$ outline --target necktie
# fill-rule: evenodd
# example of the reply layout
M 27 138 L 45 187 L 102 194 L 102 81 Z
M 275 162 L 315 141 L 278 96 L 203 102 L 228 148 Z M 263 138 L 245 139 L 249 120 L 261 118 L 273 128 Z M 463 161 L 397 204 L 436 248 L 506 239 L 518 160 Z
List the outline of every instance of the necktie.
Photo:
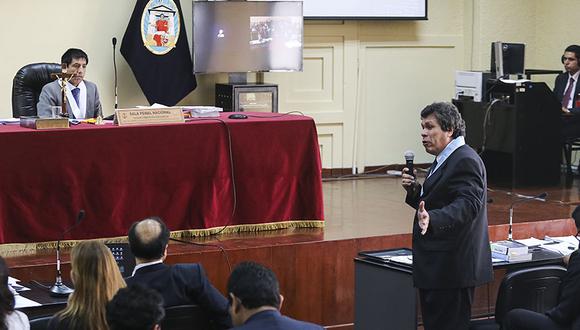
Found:
M 80 88 L 76 87 L 78 88 L 71 89 L 73 90 L 71 91 L 77 105 L 78 106 L 79 106 L 79 102 Z
M 572 90 L 573 90 L 574 80 L 571 76 L 569 82 L 569 83 L 567 88 L 564 94 L 562 101 L 562 105 L 564 108 L 568 108 L 568 104 L 571 98 Z
M 429 173 L 427 177 L 431 176 L 431 175 L 435 170 L 437 166 L 437 159 L 435 159 L 431 166 L 429 170 Z

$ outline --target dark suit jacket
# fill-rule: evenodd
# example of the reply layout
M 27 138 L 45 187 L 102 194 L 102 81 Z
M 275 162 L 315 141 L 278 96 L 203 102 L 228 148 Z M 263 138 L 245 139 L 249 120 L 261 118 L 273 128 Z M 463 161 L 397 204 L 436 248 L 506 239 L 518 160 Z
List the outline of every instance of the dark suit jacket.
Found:
M 138 283 L 154 289 L 162 295 L 164 300 L 164 306 L 168 307 L 173 306 L 191 304 L 199 305 L 207 313 L 218 329 L 229 329 L 232 325 L 228 310 L 229 303 L 226 299 L 216 288 L 212 286 L 206 276 L 202 266 L 199 264 L 186 264 L 166 265 L 161 263 L 144 267 L 137 270 L 135 275 L 126 279 L 127 285 Z
M 279 311 L 275 310 L 266 310 L 253 315 L 242 325 L 237 327 L 232 328 L 232 330 L 263 330 L 267 329 L 278 330 L 321 330 L 324 328 L 318 325 L 297 320 L 281 315 Z
M 561 103 L 564 95 L 566 86 L 569 80 L 569 73 L 565 72 L 558 75 L 555 80 L 554 90 L 553 91 L 559 102 Z M 573 93 L 573 108 L 569 109 L 572 113 L 576 114 L 580 114 L 580 108 L 575 106 L 578 96 L 580 92 L 580 82 L 577 81 L 575 90 Z
M 431 217 L 426 235 L 422 235 L 415 213 L 413 228 L 413 276 L 415 286 L 422 289 L 442 289 L 461 288 L 477 286 L 491 281 L 493 277 L 492 273 L 491 256 L 488 234 L 487 209 L 487 191 L 485 167 L 481 159 L 474 150 L 467 145 L 463 145 L 454 151 L 438 169 L 423 184 L 424 195 L 420 197 L 420 188 L 407 194 L 406 202 L 417 210 L 420 200 L 425 201 L 425 207 Z
M 570 326 L 574 320 L 580 318 L 580 257 L 577 249 L 571 256 L 569 262 L 567 272 L 563 279 L 560 289 L 560 295 L 558 305 L 545 313 L 556 322 L 562 325 Z

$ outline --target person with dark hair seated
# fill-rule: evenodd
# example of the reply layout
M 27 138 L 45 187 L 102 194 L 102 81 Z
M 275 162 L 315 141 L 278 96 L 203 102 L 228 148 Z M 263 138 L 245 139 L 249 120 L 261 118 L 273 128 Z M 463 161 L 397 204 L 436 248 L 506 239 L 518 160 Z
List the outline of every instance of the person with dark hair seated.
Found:
M 107 304 L 106 311 L 108 325 L 110 330 L 159 330 L 161 322 L 165 315 L 162 296 L 154 290 L 146 288 L 138 284 L 136 284 L 126 288 L 120 289 L 110 302 Z
M 102 114 L 100 99 L 96 84 L 84 79 L 87 65 L 89 61 L 88 56 L 82 49 L 70 48 L 61 56 L 61 64 L 68 74 L 73 74 L 72 78 L 66 83 L 65 90 L 67 97 L 67 106 L 69 117 L 76 119 L 95 118 Z M 51 106 L 62 106 L 62 97 L 61 82 L 57 80 L 45 85 L 42 89 L 37 106 L 37 111 L 39 116 L 52 116 Z
M 128 285 L 139 283 L 150 288 L 154 289 L 162 295 L 165 307 L 193 304 L 199 305 L 217 329 L 229 329 L 232 325 L 228 310 L 228 301 L 216 288 L 212 286 L 205 274 L 203 267 L 199 264 L 185 264 L 167 265 L 163 263 L 167 256 L 167 250 L 170 232 L 161 219 L 157 217 L 151 217 L 133 224 L 129 230 L 128 239 L 131 250 L 135 256 L 136 266 L 132 276 L 126 279 Z
M 564 261 L 567 265 L 567 271 L 561 283 L 558 304 L 544 314 L 520 308 L 512 310 L 506 315 L 502 329 L 507 330 L 521 330 L 525 329 L 534 330 L 549 330 L 580 329 L 580 261 L 579 250 L 577 249 L 570 255 L 564 257 Z M 574 218 L 577 230 L 576 238 L 579 239 L 580 231 L 580 206 L 577 206 L 571 216 Z
M 247 330 L 255 329 L 302 330 L 320 330 L 324 328 L 315 324 L 300 321 L 281 315 L 280 310 L 283 301 L 283 297 L 279 291 L 279 283 L 274 272 L 266 267 L 254 262 L 241 262 L 233 271 L 229 278 L 227 287 L 228 289 L 230 304 L 230 312 L 235 327 L 232 329 Z
M 15 303 L 15 299 L 13 294 L 8 285 L 9 270 L 4 259 L 0 256 L 0 330 L 25 330 L 30 329 L 28 317 L 23 313 L 14 309 Z

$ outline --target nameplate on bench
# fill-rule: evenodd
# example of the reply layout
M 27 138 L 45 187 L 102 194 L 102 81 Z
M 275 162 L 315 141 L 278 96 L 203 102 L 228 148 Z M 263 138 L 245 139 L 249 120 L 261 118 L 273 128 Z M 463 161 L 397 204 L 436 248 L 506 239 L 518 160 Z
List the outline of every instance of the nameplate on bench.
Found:
M 169 107 L 165 108 L 140 108 L 118 109 L 116 111 L 116 122 L 119 126 L 140 125 L 162 124 L 169 123 L 184 123 L 185 121 L 181 107 Z

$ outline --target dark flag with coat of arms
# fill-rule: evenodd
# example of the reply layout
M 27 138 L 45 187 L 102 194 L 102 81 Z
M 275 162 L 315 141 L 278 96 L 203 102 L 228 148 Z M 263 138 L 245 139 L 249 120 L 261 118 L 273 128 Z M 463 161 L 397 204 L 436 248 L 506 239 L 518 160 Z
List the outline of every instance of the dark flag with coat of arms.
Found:
M 179 0 L 137 0 L 136 4 L 123 38 L 120 51 L 130 66 L 142 90 L 150 104 L 157 103 L 173 106 L 195 89 L 197 85 L 193 70 L 193 66 L 180 4 Z

